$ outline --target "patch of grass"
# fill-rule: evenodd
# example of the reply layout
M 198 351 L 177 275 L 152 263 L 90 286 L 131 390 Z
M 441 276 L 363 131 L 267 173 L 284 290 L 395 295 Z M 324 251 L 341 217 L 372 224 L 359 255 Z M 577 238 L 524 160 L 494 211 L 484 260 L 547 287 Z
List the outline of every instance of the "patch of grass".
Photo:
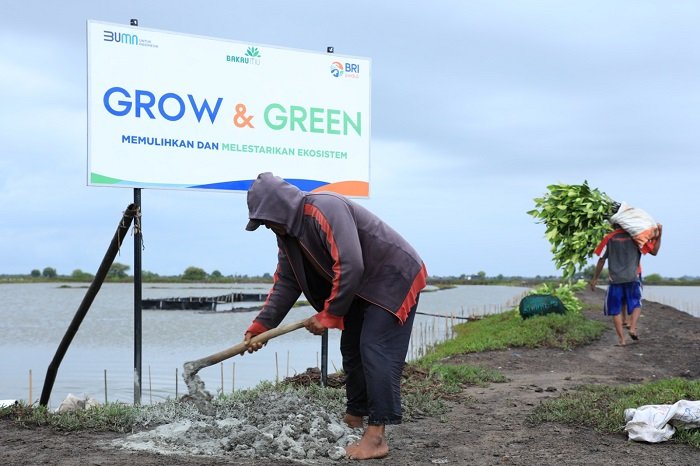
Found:
M 644 405 L 671 404 L 682 399 L 691 400 L 700 399 L 700 381 L 673 378 L 639 385 L 614 386 L 598 385 L 589 385 L 583 386 L 556 399 L 543 402 L 527 419 L 531 424 L 537 425 L 547 422 L 558 422 L 571 425 L 583 425 L 604 433 L 619 433 L 624 432 L 625 423 L 624 410 L 628 408 L 637 408 Z M 678 430 L 673 437 L 679 441 L 700 448 L 700 430 Z
M 437 374 L 440 379 L 445 385 L 448 391 L 459 391 L 466 385 L 476 385 L 485 386 L 491 383 L 502 383 L 508 380 L 498 371 L 492 369 L 466 365 L 449 365 L 439 364 L 433 367 L 433 373 Z
M 134 424 L 135 417 L 139 408 L 128 405 L 117 403 L 69 412 L 57 413 L 49 411 L 46 407 L 40 406 L 35 407 L 21 403 L 0 409 L 0 418 L 6 418 L 26 427 L 46 426 L 61 431 L 70 431 L 87 430 L 124 432 L 131 431 Z
M 513 310 L 455 326 L 456 337 L 435 346 L 425 357 L 420 360 L 421 364 L 430 365 L 442 359 L 459 354 L 505 349 L 513 347 L 547 347 L 568 349 L 597 340 L 607 327 L 604 323 L 590 320 L 577 313 L 553 314 L 538 316 L 523 320 L 517 310 Z
M 445 402 L 447 398 L 454 395 L 454 392 L 448 389 L 440 379 L 438 375 L 427 369 L 412 363 L 405 365 L 403 373 L 401 390 L 402 400 L 402 409 L 404 420 L 408 421 L 428 417 L 438 416 L 446 413 L 448 408 Z
M 437 364 L 427 368 L 415 363 L 405 365 L 402 384 L 402 407 L 404 414 L 404 419 L 408 421 L 420 418 L 439 416 L 446 413 L 448 408 L 446 402 L 451 401 L 470 403 L 471 399 L 462 394 L 463 388 L 468 385 L 486 385 L 493 382 L 503 382 L 507 379 L 499 372 L 494 370 L 465 365 L 455 365 Z

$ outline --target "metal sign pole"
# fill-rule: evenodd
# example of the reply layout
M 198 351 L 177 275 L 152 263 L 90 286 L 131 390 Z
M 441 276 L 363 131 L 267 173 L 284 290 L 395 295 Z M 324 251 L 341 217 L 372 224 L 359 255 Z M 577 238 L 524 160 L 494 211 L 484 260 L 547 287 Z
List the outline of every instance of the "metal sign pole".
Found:
M 322 387 L 327 387 L 328 365 L 328 330 L 326 329 L 322 335 L 321 344 L 321 367 L 320 382 Z M 332 54 L 334 53 L 334 47 L 329 46 L 325 49 L 327 53 Z
M 138 405 L 141 403 L 142 383 L 142 244 L 141 221 L 141 189 L 135 187 L 134 192 L 134 204 L 137 210 L 137 216 L 134 225 L 134 332 L 134 405 Z
M 140 405 L 142 392 L 142 247 L 141 210 L 141 188 L 134 188 L 134 204 L 137 210 L 137 215 L 134 224 L 134 329 L 134 405 Z M 130 19 L 130 26 L 138 26 L 138 19 Z

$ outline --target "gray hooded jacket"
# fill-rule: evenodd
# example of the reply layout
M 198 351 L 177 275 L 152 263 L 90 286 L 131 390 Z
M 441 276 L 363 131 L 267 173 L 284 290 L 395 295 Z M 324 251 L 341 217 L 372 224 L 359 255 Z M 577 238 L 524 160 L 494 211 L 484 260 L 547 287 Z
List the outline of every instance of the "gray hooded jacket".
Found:
M 262 310 L 256 318 L 254 325 L 258 324 L 268 329 L 278 326 L 302 292 L 314 308 L 337 319 L 347 313 L 354 298 L 359 297 L 393 313 L 403 323 L 426 283 L 427 273 L 422 260 L 410 244 L 383 221 L 363 207 L 340 195 L 330 192 L 306 193 L 270 173 L 261 173 L 253 183 L 247 194 L 250 221 L 247 229 L 253 230 L 264 220 L 284 225 L 287 235 L 277 235 L 278 250 L 278 264 L 273 284 Z

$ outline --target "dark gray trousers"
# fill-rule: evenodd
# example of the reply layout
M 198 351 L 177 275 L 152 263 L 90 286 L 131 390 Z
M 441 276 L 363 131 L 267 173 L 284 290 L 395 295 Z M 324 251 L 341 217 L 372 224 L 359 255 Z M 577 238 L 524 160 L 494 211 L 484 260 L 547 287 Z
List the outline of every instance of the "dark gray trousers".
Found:
M 397 317 L 388 311 L 361 299 L 355 299 L 344 319 L 345 328 L 342 332 L 340 346 L 343 362 L 343 368 L 346 374 L 347 413 L 356 416 L 368 416 L 368 425 L 384 425 L 400 423 L 402 418 L 400 386 L 402 373 L 407 352 L 417 304 L 410 311 L 406 322 L 402 325 Z

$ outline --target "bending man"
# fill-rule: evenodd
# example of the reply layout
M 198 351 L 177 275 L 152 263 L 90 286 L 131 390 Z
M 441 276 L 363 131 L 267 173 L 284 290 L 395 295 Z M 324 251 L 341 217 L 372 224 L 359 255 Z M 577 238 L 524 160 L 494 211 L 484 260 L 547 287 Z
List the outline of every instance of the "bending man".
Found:
M 245 229 L 252 231 L 263 225 L 275 233 L 278 247 L 278 262 L 273 284 L 263 308 L 245 334 L 245 341 L 271 328 L 277 327 L 302 293 L 318 313 L 306 320 L 305 328 L 318 336 L 328 329 L 342 329 L 340 346 L 346 378 L 347 400 L 345 422 L 352 427 L 362 427 L 366 416 L 368 425 L 360 441 L 345 448 L 347 456 L 356 459 L 382 458 L 388 454 L 389 448 L 385 436 L 385 424 L 399 424 L 402 420 L 400 389 L 401 377 L 420 291 L 425 287 L 427 272 L 419 255 L 398 233 L 365 208 L 340 195 L 330 192 L 306 193 L 270 173 L 261 173 L 248 190 L 249 221 Z M 249 345 L 249 352 L 258 351 L 259 345 Z

